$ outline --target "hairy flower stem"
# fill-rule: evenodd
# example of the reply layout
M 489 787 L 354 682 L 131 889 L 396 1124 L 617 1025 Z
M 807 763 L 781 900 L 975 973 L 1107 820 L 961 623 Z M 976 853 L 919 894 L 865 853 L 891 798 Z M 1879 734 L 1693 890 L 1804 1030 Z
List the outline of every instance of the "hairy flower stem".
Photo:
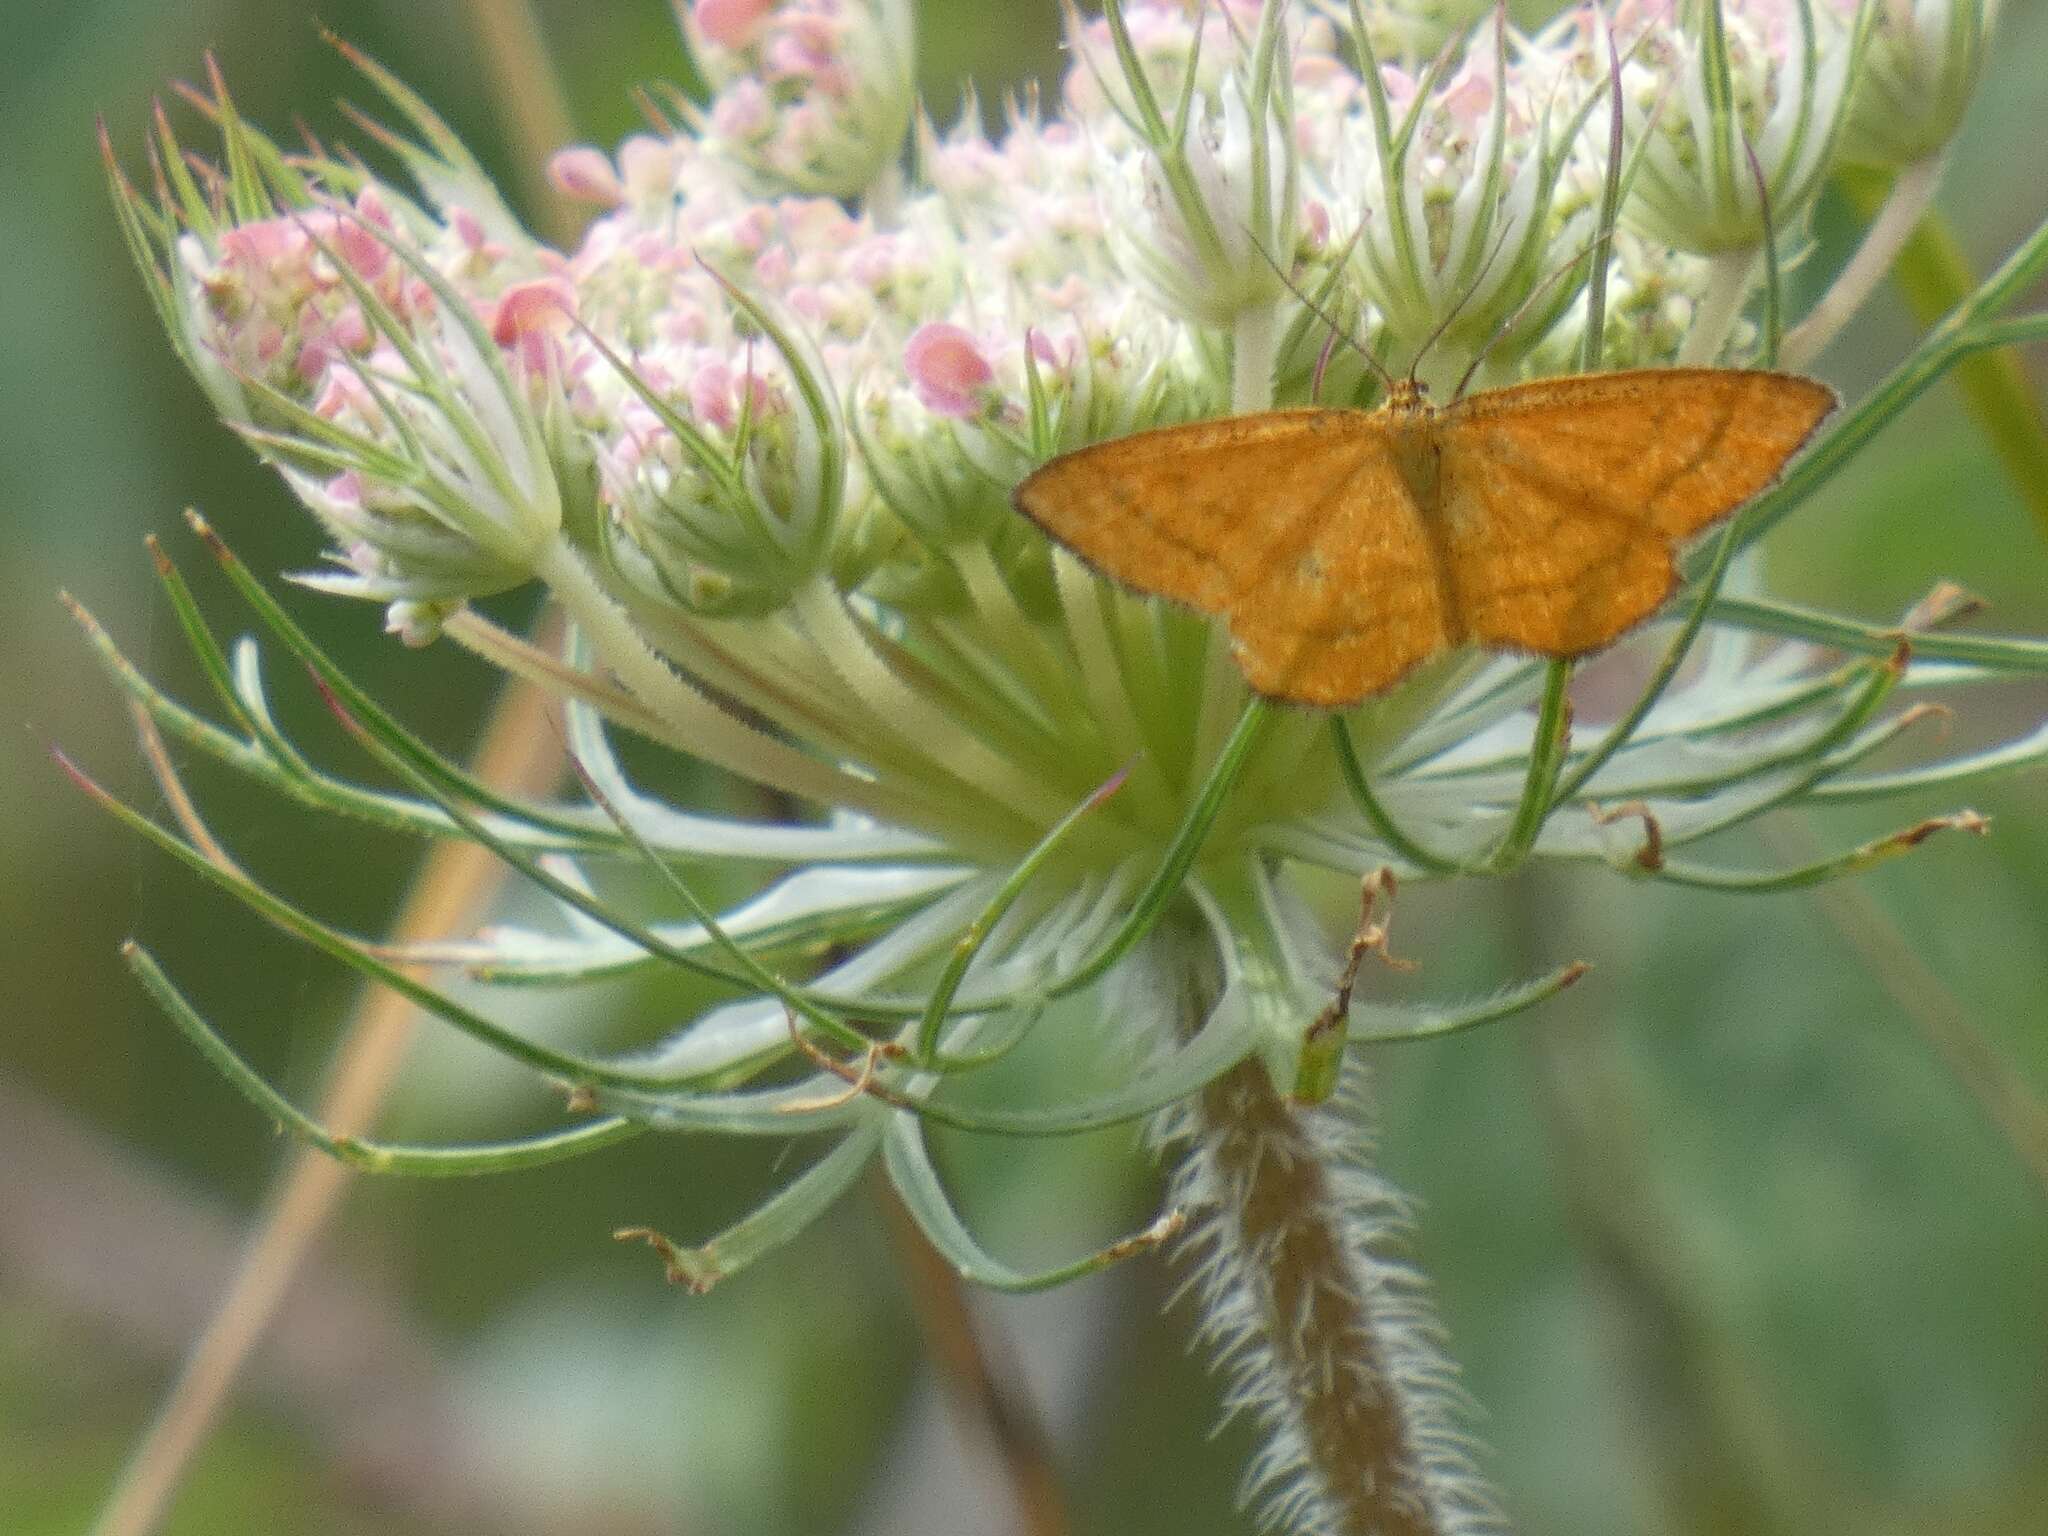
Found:
M 1453 1407 L 1452 1368 L 1440 1353 L 1438 1328 L 1417 1274 L 1403 1259 L 1406 1202 L 1371 1169 L 1364 1071 L 1353 1058 L 1327 1104 L 1302 1106 L 1276 1093 L 1263 1063 L 1254 1057 L 1224 1075 L 1168 1118 L 1163 1137 L 1180 1155 L 1171 1200 L 1189 1212 L 1190 1287 L 1202 1311 L 1198 1331 L 1229 1378 L 1228 1410 L 1251 1409 L 1269 1436 L 1247 1473 L 1246 1494 L 1269 1528 L 1301 1536 L 1460 1536 L 1501 1529 L 1493 1499 L 1472 1468 Z M 1191 947 L 1180 958 L 1186 1020 L 1200 1020 L 1217 1000 L 1202 959 Z
M 1316 1137 L 1303 1120 L 1320 1112 L 1291 1106 L 1275 1093 L 1260 1063 L 1246 1062 L 1205 1090 L 1195 1113 L 1199 1128 L 1196 1157 L 1208 1160 L 1227 1202 L 1217 1211 L 1218 1243 L 1230 1242 L 1248 1283 L 1271 1370 L 1299 1439 L 1303 1468 L 1338 1530 L 1350 1536 L 1441 1536 L 1428 1510 L 1410 1426 L 1392 1380 L 1374 1313 L 1379 1299 L 1354 1261 L 1354 1240 Z

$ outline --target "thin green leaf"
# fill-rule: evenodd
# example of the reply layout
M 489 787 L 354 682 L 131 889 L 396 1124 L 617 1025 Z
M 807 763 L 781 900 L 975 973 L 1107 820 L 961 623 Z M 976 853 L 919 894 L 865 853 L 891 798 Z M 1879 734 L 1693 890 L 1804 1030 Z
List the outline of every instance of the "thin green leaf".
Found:
M 1380 197 L 1377 202 L 1390 222 L 1392 245 L 1406 269 L 1401 282 L 1413 292 L 1425 288 L 1424 277 L 1416 265 L 1408 203 L 1402 191 L 1403 169 L 1409 140 L 1422 106 L 1433 90 L 1435 65 L 1431 77 L 1418 82 L 1414 103 L 1400 131 L 1398 145 L 1394 134 L 1384 80 L 1371 42 L 1361 0 L 1349 0 L 1352 25 L 1352 43 L 1360 58 L 1360 77 L 1364 85 L 1371 117 L 1380 172 Z M 1377 262 L 1377 247 L 1368 246 L 1368 259 Z
M 1783 329 L 1782 275 L 1769 186 L 1754 148 L 1745 132 L 1742 140 L 1745 156 L 1758 196 L 1763 235 L 1761 248 L 1765 270 L 1765 314 L 1762 346 L 1758 361 L 1763 369 L 1778 368 Z M 1810 15 L 1807 19 L 1810 41 Z
M 427 141 L 425 150 L 356 113 L 357 122 L 403 159 L 422 192 L 439 207 L 458 202 L 479 219 L 494 238 L 523 248 L 531 243 L 519 221 L 502 200 L 487 173 L 445 121 L 423 99 L 387 68 L 331 31 L 324 37 L 347 61 L 373 83 Z
M 1955 382 L 1966 406 L 2004 463 L 2009 481 L 2030 506 L 2043 533 L 2048 536 L 2048 414 L 2019 357 L 2000 351 L 1971 357 L 1957 365 Z M 1917 224 L 1893 263 L 1891 274 L 1921 325 L 1932 325 L 1968 296 L 1975 280 L 1971 264 L 1949 221 L 1937 210 L 1930 210 Z M 1884 200 L 1890 179 L 1882 172 L 1844 166 L 1834 173 L 1837 187 L 1865 218 L 1873 217 Z M 1954 17 L 1976 17 L 1979 6 L 1966 4 L 1951 7 Z
M 330 704 L 346 729 L 379 760 L 420 792 L 434 799 L 465 833 L 541 889 L 606 930 L 680 970 L 740 989 L 753 984 L 774 995 L 840 1044 L 857 1047 L 866 1043 L 864 1035 L 825 1011 L 762 964 L 746 947 L 734 940 L 687 884 L 632 831 L 629 824 L 614 814 L 591 779 L 583 782 L 642 859 L 679 897 L 716 948 L 733 959 L 737 969 L 728 970 L 670 942 L 544 866 L 495 834 L 477 817 L 394 750 L 363 727 L 330 695 Z
M 208 624 L 181 573 L 152 534 L 147 542 L 158 578 L 191 651 L 216 694 L 245 733 L 262 744 L 267 753 L 289 771 L 306 773 L 308 765 L 271 725 L 267 716 L 250 712 L 242 699 L 231 665 Z
M 1143 1230 L 1071 1263 L 1033 1272 L 1016 1270 L 989 1256 L 956 1213 L 929 1156 L 922 1124 L 915 1116 L 900 1113 L 890 1117 L 883 1143 L 885 1164 L 904 1205 L 936 1249 L 968 1282 L 1011 1293 L 1026 1293 L 1051 1288 L 1155 1248 L 1179 1231 L 1183 1220 L 1178 1212 L 1170 1213 Z
M 592 1105 L 663 1133 L 705 1133 L 724 1136 L 782 1138 L 852 1128 L 872 1113 L 872 1106 L 836 1076 L 820 1073 L 770 1088 L 739 1091 L 648 1093 L 600 1086 L 590 1091 Z
M 461 964 L 472 978 L 496 985 L 559 986 L 630 977 L 662 964 L 659 958 L 624 944 L 597 951 L 575 939 L 538 940 L 538 952 L 524 951 L 512 940 L 502 938 L 472 946 L 443 946 L 435 951 L 437 957 Z M 744 940 L 755 952 L 794 951 L 808 954 L 855 945 L 926 908 L 946 888 L 937 886 L 909 897 L 832 912 L 812 912 L 783 921 L 744 927 Z M 683 948 L 711 948 L 715 941 L 698 925 L 668 930 L 656 926 L 670 944 Z M 745 905 L 721 919 L 729 933 L 740 934 Z M 887 1009 L 868 1010 L 862 998 L 862 1013 L 891 1018 Z
M 1905 633 L 1897 627 L 1862 624 L 1817 610 L 1762 599 L 1721 597 L 1715 600 L 1712 615 L 1714 622 L 1782 637 L 1808 641 L 1857 654 L 1886 656 L 1896 650 L 1902 638 L 1910 641 L 1914 659 L 1958 662 L 2003 672 L 2030 675 L 2048 674 L 2048 641 L 2016 638 Z
M 585 790 L 650 870 L 674 893 L 721 952 L 729 956 L 737 968 L 733 981 L 745 981 L 776 997 L 785 1007 L 840 1044 L 858 1048 L 868 1043 L 866 1036 L 819 1006 L 810 996 L 765 966 L 752 951 L 731 937 L 710 910 L 667 862 L 661 860 L 611 801 L 595 778 L 572 755 L 570 761 Z M 644 929 L 605 913 L 598 903 L 578 907 L 604 926 L 646 948 L 648 939 L 664 946 L 655 953 L 684 955 Z M 701 960 L 696 967 L 709 969 Z
M 225 173 L 230 215 L 237 225 L 268 219 L 275 210 L 267 196 L 248 143 L 251 133 L 239 117 L 215 59 L 210 53 L 205 61 L 212 94 L 211 105 L 226 157 Z
M 1248 1012 L 1215 1010 L 1195 1036 L 1159 1061 L 1148 1066 L 1139 1078 L 1094 1098 L 1043 1108 L 963 1108 L 931 1094 L 911 1098 L 904 1106 L 925 1119 L 969 1132 L 1027 1137 L 1062 1136 L 1138 1120 L 1188 1096 L 1247 1058 L 1261 1044 L 1259 1033 Z
M 169 735 L 272 790 L 317 809 L 348 815 L 387 829 L 435 839 L 459 830 L 457 823 L 433 804 L 362 787 L 313 770 L 301 774 L 280 763 L 260 740 L 239 739 L 165 695 L 118 649 L 95 618 L 69 594 L 60 594 L 112 679 Z M 494 817 L 486 819 L 496 835 L 534 852 L 617 853 L 621 846 L 606 828 L 589 827 L 580 834 L 538 831 L 525 824 Z M 244 703 L 268 721 L 268 711 L 251 692 L 242 667 L 235 672 Z
M 1717 541 L 1714 559 L 1699 583 L 1699 589 L 1679 629 L 1629 708 L 1613 723 L 1597 745 L 1567 771 L 1552 797 L 1552 808 L 1576 796 L 1607 763 L 1634 738 L 1648 714 L 1665 693 L 1687 657 L 1716 600 L 1737 547 L 1736 529 L 1732 523 Z
M 1112 47 L 1138 116 L 1137 126 L 1142 137 L 1156 149 L 1164 148 L 1170 141 L 1168 128 L 1156 96 L 1129 33 L 1121 0 L 1104 0 L 1104 20 L 1110 35 Z M 1106 98 L 1113 101 L 1117 99 L 1113 92 L 1105 92 Z
M 502 1142 L 461 1146 L 415 1146 L 334 1135 L 275 1090 L 189 1003 L 146 950 L 131 941 L 122 946 L 122 958 L 147 992 L 184 1035 L 251 1103 L 285 1129 L 344 1163 L 367 1172 L 418 1177 L 464 1177 L 523 1170 L 568 1160 L 637 1136 L 648 1128 L 618 1116 L 597 1120 L 567 1130 Z
M 942 969 L 918 1029 L 914 1053 L 920 1064 L 930 1065 L 936 1062 L 941 1036 L 962 980 L 996 926 L 1047 862 L 1065 844 L 1087 815 L 1123 787 L 1129 770 L 1121 770 L 1063 816 L 1013 869 L 983 910 L 961 935 Z
M 287 773 L 256 743 L 236 737 L 164 695 L 121 652 L 94 616 L 67 591 L 58 596 L 81 627 L 100 662 L 118 686 L 147 711 L 152 719 L 169 734 L 196 747 L 232 767 L 312 803 L 297 780 Z
M 123 240 L 144 283 L 161 325 L 181 353 L 186 349 L 184 317 L 177 306 L 176 291 L 164 264 L 175 257 L 175 236 L 151 224 L 157 217 L 119 167 L 103 118 L 97 126 L 105 175 Z
M 1612 34 L 1601 11 L 1593 10 L 1594 23 L 1607 45 L 1611 107 L 1606 163 L 1586 290 L 1587 325 L 1579 365 L 1581 372 L 1597 372 L 1604 357 L 1606 288 L 1613 259 L 1613 237 L 1621 204 L 1625 113 L 1620 61 Z
M 1832 780 L 1815 785 L 1808 793 L 1808 800 L 1839 803 L 1875 799 L 1933 788 L 1950 788 L 1991 776 L 2039 765 L 2048 760 L 2048 723 L 2024 736 L 1988 749 L 1920 767 Z
M 197 513 L 187 513 L 188 520 L 213 553 L 234 586 L 264 624 L 379 742 L 390 748 L 444 792 L 489 809 L 514 821 L 586 842 L 592 832 L 587 823 L 504 796 L 433 751 L 400 724 L 342 671 L 284 610 L 211 527 Z
M 153 105 L 153 119 L 158 148 L 156 166 L 168 195 L 176 201 L 165 209 L 166 216 L 174 214 L 210 245 L 220 228 L 213 207 L 197 185 L 186 162 L 184 149 L 177 139 L 162 104 L 158 102 Z
M 1806 888 L 1858 873 L 1912 851 L 1931 836 L 1944 831 L 1959 830 L 1982 834 L 1989 824 L 1977 813 L 1965 810 L 1948 816 L 1932 818 L 1830 858 L 1789 870 L 1752 873 L 1667 861 L 1654 868 L 1630 864 L 1624 871 L 1636 876 L 1695 889 L 1731 894 L 1763 894 Z
M 1521 862 L 1535 845 L 1545 821 L 1554 805 L 1557 780 L 1565 759 L 1571 728 L 1571 708 L 1568 690 L 1573 667 L 1569 660 L 1553 660 L 1547 666 L 1544 690 L 1530 753 L 1524 790 L 1512 820 L 1489 864 L 1497 871 L 1508 871 Z
M 1331 715 L 1332 737 L 1341 774 L 1358 809 L 1375 834 L 1400 858 L 1422 872 L 1439 875 L 1455 873 L 1461 866 L 1455 861 L 1436 855 L 1413 840 L 1400 828 L 1374 794 L 1359 758 L 1347 723 L 1340 713 Z
M 2015 336 L 1991 324 L 2048 269 L 2048 221 L 2044 221 L 1964 303 L 1955 308 L 1879 386 L 1836 420 L 1817 443 L 1790 466 L 1783 479 L 1736 515 L 1743 545 L 1753 543 L 1856 456 L 1863 446 L 1948 370 L 1974 353 L 2011 344 Z
M 536 1043 L 508 1030 L 377 958 L 363 942 L 326 925 L 236 870 L 215 863 L 107 791 L 59 752 L 54 757 L 65 773 L 107 813 L 213 885 L 225 891 L 275 927 L 392 990 L 471 1037 L 536 1070 L 579 1086 L 605 1085 L 653 1090 L 688 1087 L 724 1072 L 667 1073 L 643 1071 L 569 1053 Z
M 1411 1008 L 1394 1008 L 1375 1004 L 1353 1003 L 1349 1036 L 1353 1042 L 1378 1044 L 1410 1042 L 1444 1037 L 1513 1016 L 1555 996 L 1575 984 L 1591 969 L 1585 962 L 1572 962 L 1550 973 L 1460 1005 Z
M 878 1122 L 871 1119 L 749 1215 L 702 1245 L 684 1248 L 648 1228 L 628 1228 L 614 1234 L 622 1241 L 645 1241 L 663 1257 L 670 1280 L 699 1294 L 789 1241 L 838 1200 L 860 1174 L 874 1154 L 882 1130 Z

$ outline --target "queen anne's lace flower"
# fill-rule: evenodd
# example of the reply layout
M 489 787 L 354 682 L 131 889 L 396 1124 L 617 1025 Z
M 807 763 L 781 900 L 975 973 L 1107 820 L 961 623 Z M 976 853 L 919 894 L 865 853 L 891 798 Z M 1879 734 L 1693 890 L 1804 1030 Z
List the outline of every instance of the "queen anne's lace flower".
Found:
M 1109 586 L 1010 510 L 1017 482 L 1054 454 L 1142 429 L 1281 404 L 1369 405 L 1381 386 L 1361 352 L 1452 384 L 1725 355 L 1744 364 L 1776 341 L 1756 291 L 1829 170 L 1859 83 L 1864 11 L 1802 0 L 1622 0 L 1609 22 L 1578 12 L 1531 40 L 1494 19 L 1439 52 L 1458 7 L 1133 1 L 1075 26 L 1075 66 L 1049 115 L 914 128 L 916 178 L 899 171 L 911 119 L 907 9 L 888 0 L 701 0 L 684 20 L 715 97 L 670 133 L 557 156 L 554 182 L 600 211 L 573 251 L 546 251 L 522 233 L 439 121 L 379 76 L 427 142 L 407 150 L 424 204 L 340 161 L 288 159 L 223 110 L 232 153 L 216 199 L 188 183 L 174 143 L 158 209 L 118 184 L 125 223 L 186 362 L 332 534 L 338 566 L 312 583 L 383 602 L 408 640 L 439 630 L 565 691 L 587 803 L 522 808 L 478 790 L 322 671 L 414 798 L 368 793 L 317 773 L 276 737 L 246 665 L 244 742 L 121 674 L 184 737 L 308 798 L 416 830 L 484 839 L 564 903 L 563 925 L 495 931 L 461 953 L 491 978 L 568 983 L 665 963 L 715 975 L 731 997 L 632 1060 L 595 1061 L 525 1043 L 448 998 L 440 1014 L 566 1081 L 610 1118 L 532 1153 L 535 1160 L 639 1128 L 840 1133 L 841 1143 L 731 1239 L 666 1254 L 693 1285 L 786 1237 L 878 1155 L 945 1252 L 977 1278 L 1021 1286 L 1060 1276 L 1022 1276 L 982 1254 L 951 1212 L 923 1150 L 922 1121 L 1050 1135 L 1183 1106 L 1166 1135 L 1190 1159 L 1176 1187 L 1200 1217 L 1209 1324 L 1276 1437 L 1253 1480 L 1289 1530 L 1366 1529 L 1385 1490 L 1435 1532 L 1484 1529 L 1490 1506 L 1453 1431 L 1424 1301 L 1385 1258 L 1400 1203 L 1361 1170 L 1265 1190 L 1261 1149 L 1318 1157 L 1341 1132 L 1301 1106 L 1334 1090 L 1346 1039 L 1423 1035 L 1515 1011 L 1571 982 L 1572 969 L 1468 1006 L 1397 1010 L 1352 994 L 1358 963 L 1382 948 L 1391 881 L 1504 873 L 1536 857 L 1733 890 L 1850 872 L 1969 817 L 1927 822 L 1811 870 L 1757 877 L 1688 862 L 1687 845 L 1802 798 L 1869 798 L 2044 755 L 2040 733 L 1981 760 L 1867 774 L 1858 766 L 1923 716 L 1885 701 L 2033 662 L 2029 648 L 1943 642 L 1715 591 L 1728 557 L 1818 485 L 1887 416 L 1990 329 L 2048 252 L 2039 236 L 1913 362 L 1687 568 L 1694 582 L 1644 637 L 1641 695 L 1607 720 L 1573 720 L 1567 664 L 1454 652 L 1386 695 L 1330 717 L 1250 701 L 1218 624 Z M 1040 1027 L 1143 1063 L 1106 1095 L 1062 1105 L 974 1107 L 951 1084 Z M 652 737 L 807 807 L 774 823 L 686 814 L 636 789 L 610 751 L 609 726 Z M 466 600 L 538 578 L 577 626 L 566 655 L 541 658 L 466 610 Z M 647 859 L 692 918 L 654 923 L 599 901 L 566 859 Z M 1300 893 L 1302 869 L 1366 880 L 1369 910 L 1345 967 Z M 761 872 L 755 894 L 714 921 L 676 871 L 710 859 Z M 1874 45 L 1902 78 L 1934 29 L 1930 5 L 1886 11 Z M 1392 1426 L 1370 1465 L 1329 1438 L 1376 1402 Z M 1688 666 L 1690 640 L 1708 622 L 1795 637 L 1768 650 L 1730 641 Z M 1344 1297 L 1344 1329 L 1295 1328 L 1289 1296 Z M 1315 1263 L 1251 1222 L 1282 1194 Z M 1949 132 L 1977 57 L 1935 92 Z M 326 666 L 249 582 L 275 632 Z M 203 1033 L 160 975 L 139 961 L 176 1018 Z M 788 956 L 834 957 L 805 981 Z

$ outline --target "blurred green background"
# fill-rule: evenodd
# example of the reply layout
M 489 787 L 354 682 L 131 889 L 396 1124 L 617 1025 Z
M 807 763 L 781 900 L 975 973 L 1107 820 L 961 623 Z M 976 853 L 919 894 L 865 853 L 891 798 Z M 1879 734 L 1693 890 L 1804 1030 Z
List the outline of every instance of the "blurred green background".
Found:
M 1972 795 L 1995 835 L 1938 841 L 1862 881 L 1860 904 L 1828 909 L 1808 894 L 1716 901 L 1590 875 L 1415 892 L 1399 925 L 1429 995 L 1459 996 L 1573 957 L 1599 968 L 1566 998 L 1493 1032 L 1385 1055 L 1384 1160 L 1422 1202 L 1420 1236 L 1518 1528 L 1529 1536 L 2048 1531 L 2048 1215 L 2041 1193 L 1916 1027 L 1916 1009 L 1959 1012 L 2039 1095 L 2048 1084 L 2048 786 L 2039 773 Z M 0 716 L 11 726 L 0 762 L 0 1055 L 0 1528 L 15 1536 L 84 1530 L 221 1282 L 282 1144 L 158 1018 L 114 959 L 119 939 L 141 936 L 276 1082 L 309 1101 L 352 995 L 346 977 L 271 935 L 98 816 L 47 763 L 55 741 L 144 806 L 158 806 L 116 700 L 52 595 L 74 590 L 157 676 L 199 695 L 140 541 L 160 532 L 225 624 L 239 621 L 177 517 L 200 505 L 260 572 L 304 566 L 318 554 L 312 525 L 213 419 L 160 336 L 111 219 L 93 144 L 95 112 L 135 168 L 152 97 L 215 49 L 247 116 L 347 137 L 334 98 L 365 93 L 321 41 L 312 7 L 278 0 L 7 0 L 0 64 L 0 512 L 19 537 L 0 560 Z M 920 1349 L 887 1231 L 870 1200 L 851 1201 L 797 1247 L 702 1299 L 671 1292 L 648 1257 L 607 1240 L 622 1223 L 707 1232 L 763 1190 L 773 1150 L 654 1138 L 558 1170 L 465 1184 L 361 1183 L 176 1505 L 170 1532 L 998 1532 L 1012 1527 L 984 1445 L 959 1441 Z M 1216 1389 L 1186 1351 L 1170 1272 L 1150 1260 L 1042 1299 L 980 1303 L 1052 1424 L 1077 1531 L 1140 1535 L 1249 1529 L 1229 1501 L 1251 1438 L 1237 1425 L 1212 1442 Z M 1942 576 L 1990 598 L 2000 630 L 2048 630 L 2048 541 L 1946 389 L 1919 406 L 1771 550 L 1780 592 L 1886 620 Z M 1063 1147 L 947 1145 L 963 1204 L 1016 1253 L 1042 1256 L 1104 1239 L 1157 1197 L 1130 1133 Z M 1941 203 L 1981 268 L 2048 214 L 2040 167 L 2048 13 L 2015 5 Z M 359 931 L 381 929 L 418 853 L 399 839 L 313 819 L 220 774 L 192 774 L 214 826 L 259 873 Z M 327 0 L 316 17 L 397 68 L 517 187 L 464 6 Z M 581 137 L 608 145 L 637 124 L 627 88 L 679 69 L 664 5 L 547 0 L 538 7 Z M 446 648 L 408 654 L 379 634 L 371 609 L 298 594 L 293 611 L 431 738 L 463 751 L 493 691 L 483 672 Z M 1054 6 L 924 0 L 923 72 L 942 118 L 968 75 L 989 91 L 1058 72 Z M 436 1040 L 422 1047 L 386 1129 L 418 1139 L 496 1135 L 545 1114 L 546 1096 L 496 1064 Z M 1909 347 L 1915 328 L 1888 289 L 1819 369 L 1852 396 Z M 626 995 L 519 1022 L 629 1039 L 677 1013 L 676 996 Z M 1803 835 L 1841 846 L 1950 803 L 1845 813 L 1728 855 L 1780 861 Z M 2018 734 L 2048 710 L 2039 688 L 1958 699 L 1967 739 Z M 314 700 L 285 685 L 300 739 L 352 766 Z M 1806 284 L 1841 258 L 1852 225 L 1831 203 Z

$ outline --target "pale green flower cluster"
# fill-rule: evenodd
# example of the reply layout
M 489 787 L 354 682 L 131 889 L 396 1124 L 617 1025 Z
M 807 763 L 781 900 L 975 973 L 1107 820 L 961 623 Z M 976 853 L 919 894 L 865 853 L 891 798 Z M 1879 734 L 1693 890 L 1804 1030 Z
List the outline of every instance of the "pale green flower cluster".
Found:
M 1670 0 L 1642 0 L 1617 7 L 1613 27 L 1629 53 L 1622 67 L 1621 97 L 1629 120 L 1624 136 L 1643 145 L 1643 162 L 1624 216 L 1633 229 L 1675 248 L 1707 255 L 1757 248 L 1777 228 L 1795 228 L 1821 189 L 1857 93 L 1870 8 L 1812 4 L 1810 0 L 1753 0 L 1686 7 L 1691 23 L 1672 26 Z

